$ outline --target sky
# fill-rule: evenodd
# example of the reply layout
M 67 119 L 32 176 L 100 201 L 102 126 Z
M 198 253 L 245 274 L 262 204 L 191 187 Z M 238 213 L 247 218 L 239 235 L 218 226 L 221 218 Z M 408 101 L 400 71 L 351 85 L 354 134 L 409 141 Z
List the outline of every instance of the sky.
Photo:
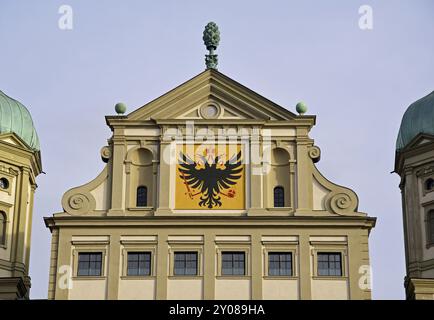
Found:
M 405 272 L 401 200 L 398 174 L 393 174 L 396 138 L 403 113 L 410 104 L 434 90 L 434 40 L 434 0 L 294 1 L 223 0 L 219 1 L 184 0 L 143 1 L 33 0 L 0 0 L 0 90 L 23 103 L 31 112 L 40 139 L 44 174 L 38 175 L 34 209 L 30 273 L 32 280 L 31 299 L 47 298 L 50 243 L 50 234 L 42 219 L 62 210 L 61 197 L 68 189 L 85 183 L 97 176 L 104 166 L 99 153 L 111 134 L 103 116 L 114 114 L 114 105 L 121 100 L 132 111 L 203 71 L 206 51 L 202 41 L 203 27 L 210 21 L 215 21 L 220 28 L 219 71 L 293 112 L 297 102 L 304 101 L 308 107 L 308 113 L 317 115 L 317 124 L 309 134 L 322 151 L 321 161 L 316 166 L 330 181 L 353 188 L 360 198 L 359 210 L 377 218 L 377 225 L 370 235 L 370 254 L 373 271 L 373 299 L 404 299 L 403 281 Z M 69 5 L 73 11 L 72 30 L 59 28 L 59 7 Z M 359 13 L 359 8 L 364 5 L 372 9 L 372 29 L 360 28 L 359 20 L 366 11 Z

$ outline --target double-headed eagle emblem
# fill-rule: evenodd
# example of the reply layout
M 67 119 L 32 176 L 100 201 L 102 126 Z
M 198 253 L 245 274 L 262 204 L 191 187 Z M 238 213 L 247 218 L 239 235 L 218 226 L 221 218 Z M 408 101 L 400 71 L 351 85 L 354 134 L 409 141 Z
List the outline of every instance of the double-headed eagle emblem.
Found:
M 241 158 L 241 150 L 238 154 L 234 154 L 230 159 L 225 162 L 222 161 L 222 156 L 211 156 L 207 158 L 205 156 L 199 155 L 200 160 L 197 162 L 192 159 L 180 151 L 179 165 L 178 169 L 180 176 L 184 181 L 188 194 L 191 199 L 195 196 L 200 194 L 199 206 L 203 206 L 211 209 L 222 204 L 221 199 L 221 195 L 231 198 L 235 197 L 235 191 L 230 187 L 236 184 L 238 179 L 240 179 L 243 170 Z

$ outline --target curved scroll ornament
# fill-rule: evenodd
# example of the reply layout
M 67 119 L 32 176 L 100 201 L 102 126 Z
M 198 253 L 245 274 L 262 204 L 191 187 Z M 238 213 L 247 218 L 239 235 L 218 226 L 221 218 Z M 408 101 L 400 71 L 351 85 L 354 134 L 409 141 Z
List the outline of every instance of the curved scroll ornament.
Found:
M 316 162 L 320 161 L 321 151 L 319 147 L 315 146 L 311 146 L 308 150 L 308 154 L 311 159 L 312 159 L 314 163 L 318 163 Z
M 63 208 L 66 212 L 70 214 L 74 214 L 78 215 L 91 212 L 95 210 L 96 204 L 94 197 L 89 193 L 79 193 L 81 192 L 75 193 L 75 190 L 71 190 L 63 196 L 62 203 Z
M 357 211 L 358 201 L 356 195 L 349 192 L 335 191 L 328 194 L 325 199 L 325 203 L 328 210 L 339 215 L 351 213 Z
M 110 157 L 111 157 L 111 151 L 109 146 L 104 146 L 101 150 L 100 152 L 101 156 L 103 162 L 107 163 L 108 162 Z

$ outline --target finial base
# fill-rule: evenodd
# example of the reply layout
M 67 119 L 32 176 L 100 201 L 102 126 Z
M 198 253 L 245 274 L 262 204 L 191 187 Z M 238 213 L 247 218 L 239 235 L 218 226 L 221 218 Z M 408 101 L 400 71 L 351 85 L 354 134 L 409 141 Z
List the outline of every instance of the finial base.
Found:
M 205 60 L 206 68 L 209 69 L 213 69 L 217 70 L 218 60 L 218 55 L 216 54 L 208 54 L 210 55 L 205 55 Z

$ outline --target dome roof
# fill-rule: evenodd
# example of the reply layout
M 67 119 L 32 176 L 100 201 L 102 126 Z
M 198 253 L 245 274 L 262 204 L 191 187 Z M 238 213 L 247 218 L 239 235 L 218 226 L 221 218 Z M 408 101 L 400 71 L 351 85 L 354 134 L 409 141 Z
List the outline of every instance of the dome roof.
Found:
M 396 150 L 399 151 L 409 144 L 418 134 L 422 133 L 434 135 L 434 90 L 433 92 L 411 104 L 406 111 L 403 117 L 400 128 L 396 144 Z
M 19 102 L 9 97 L 0 90 L 0 134 L 7 133 L 16 133 L 28 146 L 34 150 L 39 151 L 40 147 L 39 139 L 30 114 L 26 107 Z

